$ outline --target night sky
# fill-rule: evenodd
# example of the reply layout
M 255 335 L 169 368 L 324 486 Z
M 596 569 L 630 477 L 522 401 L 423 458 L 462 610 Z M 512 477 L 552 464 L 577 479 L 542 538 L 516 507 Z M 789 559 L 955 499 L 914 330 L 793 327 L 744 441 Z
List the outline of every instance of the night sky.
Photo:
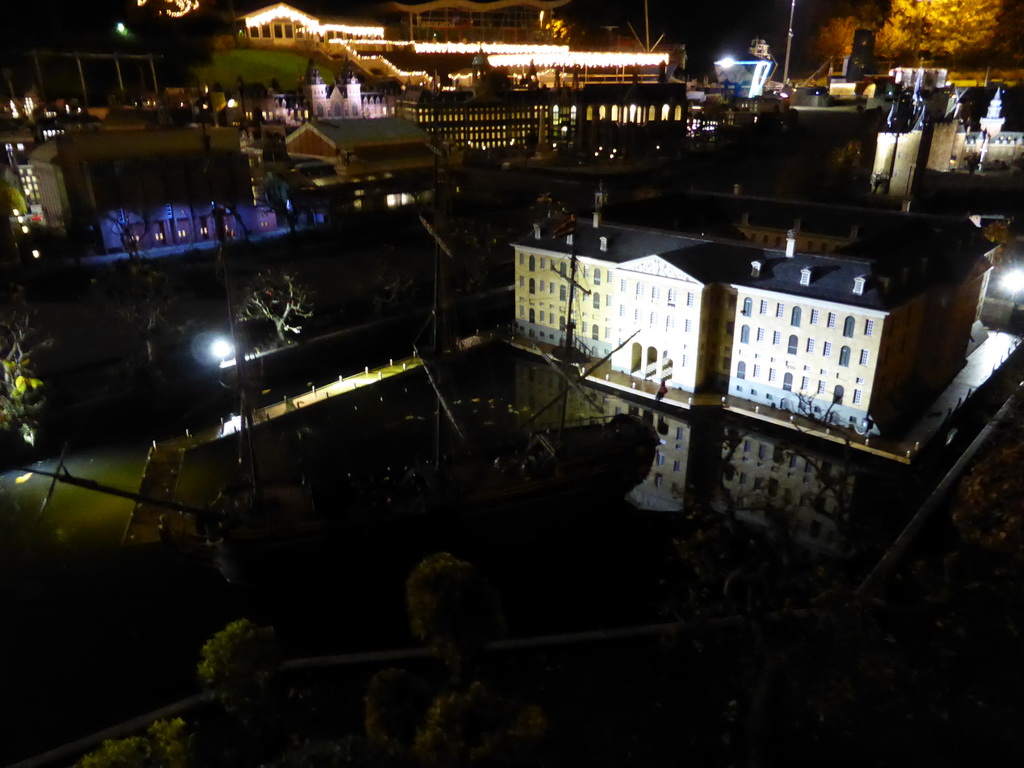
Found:
M 769 41 L 780 64 L 784 55 L 785 37 L 790 0 L 650 0 L 650 27 L 652 41 L 665 32 L 667 41 L 686 44 L 690 57 L 690 72 L 706 71 L 713 60 L 727 54 L 744 56 L 753 36 L 763 36 Z M 0 55 L 6 65 L 17 64 L 21 51 L 34 46 L 62 46 L 69 49 L 77 46 L 85 50 L 101 50 L 120 43 L 112 30 L 119 19 L 131 23 L 136 0 L 38 0 L 5 4 L 5 23 L 0 24 Z M 629 36 L 628 21 L 643 35 L 643 0 L 575 0 L 562 11 L 576 21 L 582 20 L 595 29 L 607 25 L 617 25 L 622 36 Z M 796 33 L 794 55 L 799 57 L 801 40 L 805 41 L 819 19 L 841 0 L 797 0 Z M 346 14 L 366 5 L 366 0 L 295 0 L 295 5 L 313 13 Z M 272 0 L 234 0 L 239 13 L 270 4 Z M 206 1 L 206 6 L 227 9 L 229 0 Z M 170 20 L 166 25 L 182 32 L 188 25 Z

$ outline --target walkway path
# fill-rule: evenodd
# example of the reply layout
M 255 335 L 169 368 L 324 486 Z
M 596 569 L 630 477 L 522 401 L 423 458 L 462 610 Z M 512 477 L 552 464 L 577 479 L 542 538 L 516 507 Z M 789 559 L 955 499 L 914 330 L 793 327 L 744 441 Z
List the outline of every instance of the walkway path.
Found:
M 210 442 L 236 434 L 240 427 L 240 418 L 235 416 L 217 426 L 194 433 L 187 430 L 185 434 L 151 446 L 139 489 L 139 494 L 171 502 L 176 498 L 177 482 L 187 451 Z M 419 358 L 409 357 L 402 360 L 391 360 L 388 365 L 372 369 L 366 367 L 362 371 L 347 377 L 339 376 L 337 380 L 321 387 L 313 386 L 309 391 L 257 409 L 253 415 L 254 423 L 259 424 L 378 382 L 420 367 L 422 363 Z M 150 544 L 160 541 L 160 523 L 170 527 L 172 533 L 182 533 L 185 526 L 190 524 L 184 515 L 169 514 L 167 508 L 147 502 L 138 502 L 130 518 L 123 536 L 123 544 Z
M 930 441 L 946 434 L 948 420 L 992 375 L 1020 345 L 1021 338 L 1004 332 L 988 331 L 987 336 L 971 353 L 965 366 L 920 418 L 902 437 L 861 436 L 850 430 L 827 427 L 818 422 L 775 408 L 756 404 L 744 399 L 718 393 L 694 393 L 671 388 L 661 402 L 674 408 L 715 407 L 842 444 L 848 442 L 853 448 L 892 460 L 909 464 Z M 605 362 L 591 372 L 587 378 L 592 383 L 654 401 L 660 382 L 647 380 L 612 369 L 610 362 Z M 543 351 L 551 354 L 557 347 L 520 336 L 512 339 L 512 346 L 530 352 Z

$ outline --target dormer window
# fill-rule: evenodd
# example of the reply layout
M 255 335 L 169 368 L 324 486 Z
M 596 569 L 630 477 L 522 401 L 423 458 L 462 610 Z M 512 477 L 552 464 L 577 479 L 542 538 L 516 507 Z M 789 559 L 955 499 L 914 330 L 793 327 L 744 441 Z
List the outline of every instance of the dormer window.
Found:
M 600 247 L 600 251 L 605 252 L 608 250 L 608 238 L 602 235 L 599 239 Z
M 866 279 L 862 276 L 854 278 L 853 294 L 858 295 L 863 295 Z
M 541 237 L 541 225 L 536 222 L 533 226 L 534 238 L 539 240 Z
M 811 280 L 812 270 L 806 267 L 801 269 L 800 274 L 800 286 L 809 286 Z
M 571 233 L 566 236 L 566 244 L 570 246 L 572 246 L 574 241 L 574 237 L 572 233 Z
M 751 277 L 759 277 L 761 270 L 762 266 L 762 262 L 756 260 L 751 262 Z

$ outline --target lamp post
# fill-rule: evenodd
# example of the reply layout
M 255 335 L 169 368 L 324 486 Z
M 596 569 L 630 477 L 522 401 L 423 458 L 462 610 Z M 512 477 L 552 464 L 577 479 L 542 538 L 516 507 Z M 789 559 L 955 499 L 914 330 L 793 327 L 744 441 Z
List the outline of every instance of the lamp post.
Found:
M 1011 300 L 1011 317 L 1016 309 L 1016 299 L 1018 294 L 1024 287 L 1024 269 L 1018 268 L 1006 273 L 1001 280 L 1002 287 L 1010 292 Z
M 784 67 L 783 80 L 784 85 L 789 85 L 789 70 L 791 50 L 791 46 L 793 38 L 793 25 L 795 9 L 795 4 L 796 0 L 791 0 L 791 10 L 789 20 L 786 51 Z

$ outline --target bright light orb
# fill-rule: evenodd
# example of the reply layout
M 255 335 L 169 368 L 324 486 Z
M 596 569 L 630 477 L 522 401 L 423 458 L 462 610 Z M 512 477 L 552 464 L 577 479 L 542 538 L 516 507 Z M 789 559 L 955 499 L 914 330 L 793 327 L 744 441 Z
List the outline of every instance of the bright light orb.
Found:
M 726 57 L 714 63 L 724 68 L 729 68 L 735 65 L 736 62 L 734 58 L 730 57 Z
M 211 354 L 217 359 L 222 361 L 232 357 L 234 353 L 233 345 L 227 340 L 223 338 L 218 338 L 211 343 L 210 348 Z
M 1024 270 L 1020 269 L 1016 269 L 1009 272 L 1002 277 L 1001 283 L 1002 287 L 1014 294 L 1024 290 Z
M 127 28 L 123 22 L 118 22 L 116 25 L 116 32 L 124 37 L 127 33 Z

